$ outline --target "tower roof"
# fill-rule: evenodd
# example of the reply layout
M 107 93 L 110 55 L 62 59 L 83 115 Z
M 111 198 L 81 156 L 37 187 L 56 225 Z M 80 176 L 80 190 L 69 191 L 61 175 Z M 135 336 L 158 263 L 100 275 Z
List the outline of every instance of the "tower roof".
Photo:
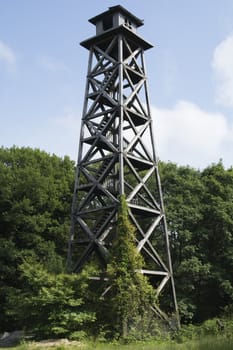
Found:
M 80 45 L 87 49 L 90 49 L 91 46 L 97 42 L 103 41 L 105 39 L 109 37 L 109 32 L 112 36 L 114 34 L 121 33 L 132 39 L 134 41 L 135 41 L 145 50 L 149 49 L 153 47 L 153 45 L 146 41 L 142 38 L 129 30 L 123 26 L 122 26 L 114 28 L 110 31 L 103 32 L 101 35 L 95 36 L 81 42 Z
M 143 25 L 144 24 L 143 20 L 140 19 L 134 15 L 126 9 L 120 5 L 116 5 L 108 8 L 110 9 L 96 16 L 89 19 L 89 22 L 95 25 L 97 22 L 108 15 L 113 14 L 117 12 L 119 12 L 125 15 L 135 23 L 138 27 Z

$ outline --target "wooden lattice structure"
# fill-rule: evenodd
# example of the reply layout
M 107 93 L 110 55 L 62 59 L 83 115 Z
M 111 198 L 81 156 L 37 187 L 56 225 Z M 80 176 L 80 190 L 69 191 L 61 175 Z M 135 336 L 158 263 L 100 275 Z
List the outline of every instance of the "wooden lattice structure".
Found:
M 89 59 L 79 149 L 72 213 L 72 220 L 68 259 L 70 268 L 75 272 L 79 272 L 87 262 L 93 260 L 95 264 L 99 264 L 100 270 L 105 269 L 109 255 L 109 249 L 116 236 L 116 223 L 119 204 L 119 195 L 125 194 L 129 209 L 129 217 L 136 228 L 135 245 L 144 257 L 145 267 L 140 273 L 147 275 L 159 296 L 162 291 L 167 290 L 171 298 L 170 312 L 174 313 L 178 320 L 178 313 L 169 244 L 169 238 L 164 211 L 163 201 L 157 161 L 155 150 L 144 57 L 144 51 L 150 49 L 152 45 L 137 35 L 137 29 L 144 22 L 120 6 L 113 6 L 107 11 L 91 19 L 90 22 L 96 26 L 96 36 L 82 42 L 82 46 L 89 50 Z M 163 318 L 167 318 L 166 313 L 157 307 L 155 311 Z

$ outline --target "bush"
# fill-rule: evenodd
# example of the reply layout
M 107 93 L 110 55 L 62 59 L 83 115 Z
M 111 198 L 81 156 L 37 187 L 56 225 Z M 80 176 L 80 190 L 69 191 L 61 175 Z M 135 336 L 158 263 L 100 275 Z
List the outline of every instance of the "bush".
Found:
M 77 275 L 57 274 L 48 273 L 40 262 L 28 260 L 21 265 L 22 278 L 24 282 L 24 290 L 10 290 L 8 297 L 8 303 L 9 307 L 7 313 L 23 324 L 27 331 L 32 331 L 38 338 L 51 337 L 83 337 L 86 329 L 89 325 L 95 321 L 95 314 L 85 309 L 83 297 L 86 293 L 88 285 L 86 277 L 81 274 Z

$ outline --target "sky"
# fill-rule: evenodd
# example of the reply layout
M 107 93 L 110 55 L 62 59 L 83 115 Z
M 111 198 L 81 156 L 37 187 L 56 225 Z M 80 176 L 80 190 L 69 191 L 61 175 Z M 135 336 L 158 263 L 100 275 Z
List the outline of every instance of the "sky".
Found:
M 88 51 L 79 45 L 80 42 L 95 35 L 95 27 L 87 20 L 107 10 L 109 6 L 121 5 L 144 21 L 144 26 L 138 29 L 138 34 L 155 46 L 151 49 L 145 52 L 145 57 L 157 155 L 161 160 L 201 169 L 221 160 L 226 168 L 233 167 L 233 0 L 123 0 L 119 1 L 105 0 L 0 0 L 0 146 L 7 147 L 13 146 L 37 148 L 62 157 L 66 155 L 76 161 L 78 153 L 79 134 L 87 69 Z

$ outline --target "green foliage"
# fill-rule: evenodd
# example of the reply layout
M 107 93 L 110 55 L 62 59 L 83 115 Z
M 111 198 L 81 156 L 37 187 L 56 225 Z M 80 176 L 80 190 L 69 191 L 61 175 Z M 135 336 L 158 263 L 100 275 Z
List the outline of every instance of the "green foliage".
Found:
M 151 307 L 156 301 L 154 290 L 145 277 L 137 271 L 141 270 L 143 266 L 143 260 L 141 256 L 137 251 L 134 243 L 135 237 L 135 230 L 128 218 L 128 210 L 126 201 L 124 195 L 120 199 L 120 205 L 118 214 L 117 233 L 117 237 L 111 251 L 111 261 L 108 265 L 107 274 L 111 288 L 104 299 L 103 297 L 103 305 L 104 313 L 107 317 L 106 322 L 108 327 L 111 331 L 110 335 L 114 337 L 132 338 L 137 339 L 150 336 L 158 330 L 155 327 L 155 321 L 152 314 Z
M 98 342 L 89 342 L 83 341 L 78 343 L 70 343 L 67 345 L 61 342 L 60 345 L 53 346 L 53 349 L 58 350 L 78 350 L 93 350 L 91 349 L 106 350 L 116 349 L 123 350 L 185 350 L 233 350 L 233 345 L 232 338 L 227 338 L 223 336 L 208 336 L 202 338 L 198 340 L 187 340 L 182 343 L 178 343 L 174 340 L 160 341 L 152 340 L 154 341 L 139 341 L 128 344 L 124 344 L 121 342 L 102 343 Z M 38 343 L 25 343 L 11 350 L 35 350 L 45 349 L 44 345 L 42 346 Z
M 205 169 L 202 174 L 202 181 L 205 186 L 205 195 L 203 199 L 202 209 L 203 213 L 203 219 L 200 223 L 199 233 L 201 238 L 197 244 L 199 244 L 203 255 L 209 263 L 211 267 L 207 282 L 203 287 L 203 293 L 197 301 L 199 305 L 197 311 L 203 314 L 203 319 L 209 318 L 218 315 L 223 307 L 233 302 L 233 276 L 232 272 L 233 268 L 233 218 L 232 214 L 233 210 L 233 168 L 225 170 L 222 164 L 219 163 Z
M 54 155 L 50 156 L 44 151 L 13 147 L 9 149 L 0 148 L 0 310 L 0 331 L 17 328 L 18 325 L 13 318 L 6 314 L 7 307 L 7 296 L 10 289 L 24 289 L 23 281 L 20 277 L 19 266 L 26 257 L 38 258 L 41 263 L 51 272 L 58 273 L 63 270 L 63 264 L 67 249 L 67 243 L 70 221 L 70 209 L 72 197 L 74 164 L 66 156 L 63 160 Z
M 206 338 L 202 340 L 199 341 L 198 345 L 198 349 L 201 350 L 232 350 L 233 348 L 232 340 L 226 339 L 217 339 L 210 337 L 212 338 Z
M 206 321 L 199 325 L 195 325 L 191 324 L 187 325 L 183 325 L 181 329 L 177 334 L 175 338 L 176 342 L 183 343 L 192 340 L 196 341 L 199 340 L 204 343 L 202 339 L 208 339 L 210 340 L 214 338 L 215 340 L 224 338 L 233 340 L 233 320 L 230 318 L 214 318 Z
M 96 284 L 87 282 L 78 283 L 77 293 L 68 299 L 65 298 L 76 285 L 64 275 L 64 262 L 66 258 L 74 177 L 74 164 L 67 156 L 63 159 L 38 150 L 13 147 L 8 149 L 0 148 L 0 332 L 9 330 L 33 326 L 37 315 L 41 315 L 46 329 L 48 320 L 55 336 L 67 334 L 75 339 L 82 339 L 87 332 L 86 327 L 100 336 L 121 336 L 141 339 L 142 335 L 159 334 L 159 328 L 147 306 L 157 302 L 152 289 L 145 277 L 133 271 L 142 269 L 144 259 L 135 251 L 134 230 L 128 219 L 126 200 L 121 197 L 121 206 L 119 214 L 117 239 L 113 247 L 107 273 L 112 288 L 99 300 Z M 221 163 L 213 164 L 202 171 L 161 162 L 160 172 L 170 239 L 174 274 L 178 300 L 182 323 L 188 324 L 192 322 L 199 323 L 211 318 L 220 317 L 224 309 L 227 315 L 232 315 L 233 293 L 233 168 L 225 169 Z M 97 322 L 82 320 L 86 313 L 90 315 L 96 310 Z M 73 299 L 80 301 L 80 305 L 70 305 L 68 301 Z M 227 321 L 225 328 L 230 335 L 231 329 Z M 192 333 L 192 329 L 185 326 L 182 330 Z M 52 307 L 59 310 L 57 315 L 51 311 Z M 36 326 L 40 332 L 44 332 L 40 326 Z M 169 305 L 169 296 L 165 302 Z M 147 186 L 154 185 L 148 181 Z M 58 301 L 64 298 L 64 302 Z M 76 330 L 75 324 L 79 325 Z
M 25 327 L 27 331 L 31 331 L 39 337 L 69 337 L 73 338 L 84 337 L 85 331 L 88 325 L 96 320 L 93 312 L 86 312 L 83 306 L 83 296 L 85 295 L 87 287 L 87 280 L 85 276 L 81 275 L 52 274 L 46 270 L 42 264 L 32 259 L 28 259 L 20 266 L 21 274 L 21 278 L 24 282 L 24 290 L 20 290 L 12 289 L 8 296 L 8 308 L 7 313 Z
M 219 315 L 225 306 L 232 303 L 233 291 L 233 218 L 233 168 L 225 170 L 221 162 L 210 166 L 201 172 L 188 167 L 180 167 L 171 163 L 165 164 L 161 162 L 160 166 L 167 219 L 171 237 L 172 258 L 176 285 L 178 302 L 182 321 L 188 323 L 192 321 L 199 322 Z

